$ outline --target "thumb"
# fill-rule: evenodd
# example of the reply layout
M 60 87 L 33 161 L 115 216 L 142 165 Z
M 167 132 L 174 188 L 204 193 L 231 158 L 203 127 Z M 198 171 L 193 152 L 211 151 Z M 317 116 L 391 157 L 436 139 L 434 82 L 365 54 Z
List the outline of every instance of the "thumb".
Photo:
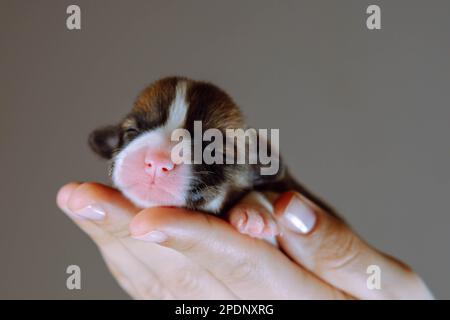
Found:
M 387 255 L 381 253 L 370 246 L 353 232 L 345 222 L 324 210 L 313 202 L 296 192 L 286 192 L 277 200 L 274 207 L 276 219 L 281 227 L 282 233 L 278 240 L 282 248 L 293 260 L 302 265 L 330 284 L 357 298 L 369 299 L 430 298 L 429 292 L 421 279 L 404 264 Z M 380 273 L 380 286 L 375 289 L 368 284 L 369 270 L 373 270 L 374 266 Z

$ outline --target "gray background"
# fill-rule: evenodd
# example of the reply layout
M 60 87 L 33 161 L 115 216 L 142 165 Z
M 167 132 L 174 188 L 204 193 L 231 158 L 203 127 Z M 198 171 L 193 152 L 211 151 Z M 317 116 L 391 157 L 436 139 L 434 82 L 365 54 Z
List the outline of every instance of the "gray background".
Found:
M 298 178 L 306 185 L 334 205 L 369 242 L 409 263 L 421 274 L 438 297 L 450 298 L 449 215 L 450 177 L 450 96 L 450 1 L 298 1 L 34 1 L 0 0 L 0 172 L 2 180 L 0 194 L 0 298 L 127 298 L 107 271 L 96 249 L 89 239 L 56 208 L 55 195 L 60 186 L 71 180 L 91 180 L 108 182 L 106 165 L 90 152 L 86 143 L 88 132 L 97 126 L 114 122 L 128 111 L 135 96 L 145 85 L 162 76 L 183 75 L 212 81 L 226 89 L 242 107 L 252 125 L 263 128 L 280 128 L 282 152 Z M 65 270 L 68 264 L 78 264 L 83 271 L 82 291 L 67 291 Z M 367 4 L 380 4 L 382 9 L 382 31 L 369 31 L 365 26 Z M 78 3 L 82 10 L 82 31 L 67 31 L 65 23 L 67 5 Z

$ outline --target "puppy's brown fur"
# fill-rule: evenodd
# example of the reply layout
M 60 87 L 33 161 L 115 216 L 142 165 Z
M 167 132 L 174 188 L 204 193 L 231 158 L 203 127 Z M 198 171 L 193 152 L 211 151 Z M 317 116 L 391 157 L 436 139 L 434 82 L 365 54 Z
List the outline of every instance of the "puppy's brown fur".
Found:
M 115 155 L 142 132 L 148 131 L 164 124 L 167 120 L 170 105 L 175 98 L 177 85 L 181 80 L 187 83 L 186 99 L 189 106 L 186 117 L 185 127 L 193 136 L 193 129 L 194 121 L 202 121 L 203 130 L 214 128 L 224 131 L 228 129 L 246 128 L 244 117 L 236 104 L 224 91 L 210 83 L 191 80 L 183 77 L 168 77 L 154 83 L 141 92 L 132 109 L 119 124 L 105 127 L 94 131 L 90 136 L 89 142 L 92 149 L 103 158 L 114 160 Z M 260 174 L 261 165 L 237 164 L 192 164 L 192 170 L 197 179 L 192 184 L 189 189 L 186 207 L 191 209 L 209 211 L 208 204 L 219 196 L 224 196 L 218 213 L 225 212 L 242 197 L 251 190 L 283 192 L 290 190 L 297 190 L 323 206 L 328 207 L 308 192 L 291 177 L 280 159 L 280 169 L 276 175 L 265 176 Z

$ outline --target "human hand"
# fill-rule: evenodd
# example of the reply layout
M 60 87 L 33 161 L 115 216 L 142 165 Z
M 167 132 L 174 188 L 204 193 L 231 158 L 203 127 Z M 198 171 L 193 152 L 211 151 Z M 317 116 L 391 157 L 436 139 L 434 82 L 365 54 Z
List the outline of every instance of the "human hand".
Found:
M 285 193 L 275 203 L 276 218 L 282 233 L 278 238 L 282 251 L 262 240 L 249 237 L 238 232 L 226 221 L 213 216 L 177 208 L 154 208 L 139 210 L 114 189 L 95 183 L 72 183 L 61 188 L 57 198 L 58 205 L 82 229 L 93 239 L 116 280 L 133 298 L 146 299 L 237 299 L 347 299 L 400 298 L 423 299 L 433 297 L 420 278 L 402 263 L 373 249 L 358 237 L 340 220 L 330 215 L 296 193 Z M 368 290 L 366 283 L 368 265 L 378 265 L 382 271 L 382 286 L 380 290 Z

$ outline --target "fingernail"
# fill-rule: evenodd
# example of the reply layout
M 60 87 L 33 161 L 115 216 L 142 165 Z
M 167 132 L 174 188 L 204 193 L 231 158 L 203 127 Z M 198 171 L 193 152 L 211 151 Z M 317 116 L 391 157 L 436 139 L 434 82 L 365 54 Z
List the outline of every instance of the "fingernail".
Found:
M 89 205 L 85 207 L 78 210 L 74 210 L 73 212 L 77 215 L 84 218 L 92 220 L 102 220 L 105 218 L 106 214 L 105 210 L 99 205 L 95 204 L 93 205 Z
M 134 236 L 132 236 L 134 239 L 146 241 L 148 242 L 161 243 L 167 240 L 168 236 L 163 233 L 159 231 L 151 231 L 142 235 Z
M 297 196 L 293 196 L 288 205 L 282 217 L 282 222 L 291 230 L 299 233 L 306 234 L 312 230 L 316 222 L 316 215 L 312 209 L 301 201 L 301 199 Z

